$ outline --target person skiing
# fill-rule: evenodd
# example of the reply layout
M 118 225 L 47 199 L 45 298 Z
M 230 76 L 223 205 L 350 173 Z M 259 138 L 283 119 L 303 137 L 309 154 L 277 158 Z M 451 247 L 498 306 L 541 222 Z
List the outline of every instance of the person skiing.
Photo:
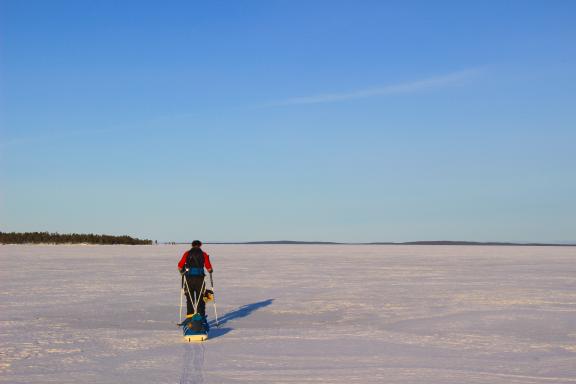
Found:
M 206 290 L 204 268 L 212 275 L 213 269 L 210 260 L 209 255 L 201 249 L 202 242 L 198 240 L 194 240 L 191 245 L 191 249 L 185 252 L 178 264 L 178 268 L 183 279 L 184 288 L 187 304 L 187 318 L 192 317 L 195 313 L 199 313 L 207 324 L 205 309 L 205 305 L 204 294 Z

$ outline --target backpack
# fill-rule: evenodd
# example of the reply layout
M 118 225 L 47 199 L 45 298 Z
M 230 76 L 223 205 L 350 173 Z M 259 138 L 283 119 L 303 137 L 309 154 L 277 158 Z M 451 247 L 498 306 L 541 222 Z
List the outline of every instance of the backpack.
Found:
M 185 266 L 188 271 L 187 275 L 192 276 L 194 275 L 199 276 L 204 276 L 204 255 L 203 251 L 199 248 L 192 248 L 189 252 L 187 256 Z

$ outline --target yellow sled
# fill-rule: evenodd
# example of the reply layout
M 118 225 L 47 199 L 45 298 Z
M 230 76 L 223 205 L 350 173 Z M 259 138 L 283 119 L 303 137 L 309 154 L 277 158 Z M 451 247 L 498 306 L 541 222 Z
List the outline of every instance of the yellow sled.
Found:
M 187 342 L 199 342 L 204 341 L 208 339 L 208 335 L 206 334 L 198 334 L 194 335 L 186 335 L 184 336 L 184 340 Z

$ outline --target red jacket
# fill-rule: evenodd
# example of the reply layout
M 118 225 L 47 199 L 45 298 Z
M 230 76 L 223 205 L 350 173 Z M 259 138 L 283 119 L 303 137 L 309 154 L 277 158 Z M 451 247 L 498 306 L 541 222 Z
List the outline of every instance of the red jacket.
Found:
M 213 271 L 209 256 L 206 252 L 203 252 L 204 258 L 204 266 L 210 274 Z M 188 249 L 183 255 L 181 259 L 178 264 L 178 269 L 182 269 L 185 266 L 188 255 L 190 251 Z

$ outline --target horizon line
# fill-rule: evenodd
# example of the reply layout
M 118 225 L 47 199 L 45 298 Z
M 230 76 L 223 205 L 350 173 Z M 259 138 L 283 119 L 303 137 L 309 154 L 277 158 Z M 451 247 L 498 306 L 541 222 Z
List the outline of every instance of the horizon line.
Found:
M 268 245 L 307 245 L 305 244 L 313 245 L 504 245 L 547 246 L 576 246 L 576 241 L 562 242 L 528 242 L 506 241 L 479 241 L 457 240 L 430 240 L 408 241 L 401 242 L 389 241 L 348 242 L 328 241 L 310 241 L 288 240 L 264 240 L 260 241 L 204 241 L 203 244 L 218 245 Z M 172 241 L 162 241 L 161 244 L 190 244 L 189 241 L 182 242 Z

